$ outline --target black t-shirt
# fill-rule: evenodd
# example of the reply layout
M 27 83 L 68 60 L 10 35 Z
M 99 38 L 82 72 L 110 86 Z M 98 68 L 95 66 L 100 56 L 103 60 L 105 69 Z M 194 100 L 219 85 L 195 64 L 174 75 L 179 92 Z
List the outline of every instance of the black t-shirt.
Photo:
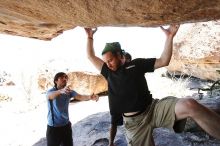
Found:
M 128 63 L 126 63 L 120 67 L 117 71 L 113 71 L 109 69 L 105 63 L 104 64 L 102 68 L 101 73 L 107 80 L 108 81 L 109 105 L 111 114 L 123 113 L 140 111 L 144 109 L 150 102 L 151 104 L 152 97 L 149 90 L 148 89 L 147 83 L 145 77 L 145 73 L 148 72 L 153 72 L 154 70 L 154 66 L 156 59 L 157 58 L 144 59 L 138 58 L 140 59 L 135 59 Z

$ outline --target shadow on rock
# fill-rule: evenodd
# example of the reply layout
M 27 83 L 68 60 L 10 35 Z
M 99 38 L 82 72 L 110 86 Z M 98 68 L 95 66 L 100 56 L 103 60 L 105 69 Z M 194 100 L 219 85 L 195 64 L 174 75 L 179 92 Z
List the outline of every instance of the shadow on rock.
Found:
M 103 112 L 101 113 L 94 114 L 90 116 L 89 116 L 81 121 L 80 121 L 73 126 L 73 142 L 75 146 L 108 146 L 109 142 L 109 138 L 110 120 L 110 116 L 109 112 Z M 124 127 L 122 126 L 118 126 L 117 134 L 115 138 L 115 145 L 118 146 L 127 146 L 126 140 L 124 134 Z

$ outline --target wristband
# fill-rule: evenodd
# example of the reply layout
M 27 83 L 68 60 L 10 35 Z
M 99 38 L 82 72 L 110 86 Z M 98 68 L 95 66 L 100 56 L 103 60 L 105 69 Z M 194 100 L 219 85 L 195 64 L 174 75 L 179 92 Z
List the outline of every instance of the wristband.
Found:
M 93 40 L 93 38 L 91 37 L 89 37 L 87 38 Z

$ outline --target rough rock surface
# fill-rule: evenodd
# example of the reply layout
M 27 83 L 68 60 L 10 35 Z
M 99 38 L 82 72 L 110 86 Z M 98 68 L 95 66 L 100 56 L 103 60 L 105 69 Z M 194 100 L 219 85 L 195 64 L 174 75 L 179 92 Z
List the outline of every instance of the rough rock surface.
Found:
M 71 89 L 73 89 L 79 93 L 82 94 L 92 94 L 92 93 L 96 94 L 104 92 L 106 92 L 108 87 L 107 86 L 107 82 L 103 76 L 102 75 L 88 72 L 68 72 L 67 74 L 69 78 L 69 80 L 68 85 L 69 85 Z M 49 74 L 43 73 L 39 75 L 38 80 L 38 86 L 42 91 L 46 91 L 49 88 L 53 86 L 53 79 L 52 74 L 48 73 Z
M 220 19 L 220 1 L 218 0 L 206 1 L 208 0 L 190 1 L 168 0 L 146 0 L 142 1 L 126 0 L 98 0 L 94 1 L 84 0 L 65 0 L 67 1 L 59 0 L 0 0 L 0 32 L 3 33 L 28 37 L 45 40 L 49 40 L 55 37 L 64 31 L 79 26 L 87 27 L 110 26 L 156 26 L 174 23 L 181 23 L 196 22 Z
M 172 59 L 167 69 L 171 72 L 186 74 L 188 75 L 197 77 L 201 79 L 217 81 L 220 80 L 220 21 L 209 21 L 211 22 L 197 23 L 193 24 L 189 24 L 178 31 L 177 37 L 176 35 L 175 40 L 173 55 Z
M 108 89 L 107 82 L 103 76 L 99 74 L 90 73 L 86 72 L 69 72 L 68 75 L 70 83 L 70 87 L 71 89 L 75 89 L 78 93 L 85 94 L 97 94 L 102 92 L 106 92 Z

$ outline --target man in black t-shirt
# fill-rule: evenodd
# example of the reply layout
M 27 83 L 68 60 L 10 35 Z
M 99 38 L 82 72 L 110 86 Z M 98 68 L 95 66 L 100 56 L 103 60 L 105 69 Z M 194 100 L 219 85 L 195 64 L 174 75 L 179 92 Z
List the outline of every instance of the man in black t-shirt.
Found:
M 171 128 L 175 127 L 175 123 L 188 117 L 190 117 L 196 121 L 198 125 L 211 135 L 219 139 L 220 139 L 220 126 L 218 126 L 220 119 L 219 115 L 198 103 L 198 102 L 191 98 L 185 98 L 179 99 L 175 97 L 167 97 L 160 100 L 154 99 L 148 89 L 147 82 L 145 78 L 145 73 L 152 72 L 156 69 L 169 65 L 171 59 L 173 47 L 173 39 L 180 26 L 178 25 L 172 25 L 167 29 L 160 27 L 166 36 L 166 39 L 163 52 L 159 58 L 150 58 L 146 59 L 140 58 L 132 60 L 128 63 L 124 63 L 121 46 L 119 42 L 106 43 L 106 45 L 102 52 L 102 59 L 98 58 L 95 54 L 93 47 L 93 34 L 97 31 L 90 28 L 85 28 L 88 37 L 87 42 L 87 52 L 88 58 L 101 73 L 105 77 L 108 82 L 109 104 L 111 114 L 123 114 L 123 118 L 126 131 L 126 138 L 129 146 L 143 145 L 144 146 L 153 146 L 154 142 L 152 134 L 154 128 L 161 127 Z
M 117 126 L 122 126 L 123 124 L 123 119 L 122 114 L 117 114 L 119 113 L 115 114 L 111 113 L 111 120 L 110 135 L 109 142 L 109 146 L 114 146 L 114 141 L 117 131 Z M 122 59 L 123 63 L 127 63 L 131 61 L 132 59 L 131 55 L 128 52 L 122 51 L 123 53 L 122 52 L 123 56 Z

